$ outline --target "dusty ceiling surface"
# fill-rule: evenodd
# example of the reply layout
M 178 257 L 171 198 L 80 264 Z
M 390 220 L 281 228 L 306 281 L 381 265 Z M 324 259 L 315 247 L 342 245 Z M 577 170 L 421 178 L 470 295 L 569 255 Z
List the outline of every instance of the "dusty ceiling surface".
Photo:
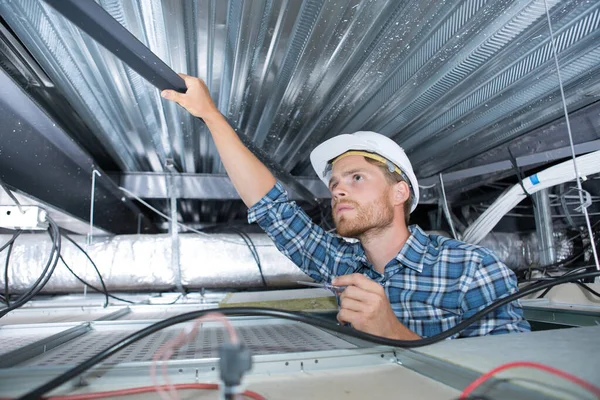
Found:
M 559 123 L 563 110 L 546 12 L 548 6 L 568 110 L 583 113 L 583 121 L 598 120 L 600 89 L 600 1 L 506 0 L 421 1 L 369 0 L 142 1 L 99 0 L 100 6 L 175 71 L 204 78 L 216 103 L 237 131 L 270 157 L 273 164 L 297 178 L 314 193 L 320 189 L 307 157 L 311 149 L 326 138 L 359 130 L 374 130 L 389 136 L 405 148 L 420 179 L 431 177 L 483 159 L 482 154 Z M 4 21 L 1 44 L 3 72 L 57 124 L 56 131 L 42 135 L 49 144 L 35 143 L 58 148 L 73 165 L 47 177 L 22 173 L 16 157 L 0 161 L 1 175 L 10 185 L 85 219 L 86 212 L 74 202 L 88 203 L 91 166 L 110 172 L 114 180 L 160 206 L 168 195 L 165 174 L 174 172 L 191 178 L 196 185 L 179 184 L 180 214 L 187 222 L 217 222 L 244 218 L 244 210 L 229 189 L 212 179 L 225 172 L 204 124 L 160 98 L 159 91 L 42 0 L 1 0 L 0 13 Z M 17 131 L 29 129 L 33 141 L 41 122 L 22 126 L 24 116 L 4 99 L 3 110 L 10 122 L 1 127 L 3 154 L 18 153 L 23 140 Z M 54 181 L 54 189 L 65 194 L 43 195 L 21 183 L 24 177 Z M 537 145 L 516 146 L 517 156 L 565 145 L 566 134 Z M 576 144 L 599 139 L 597 124 L 591 123 L 586 130 L 574 132 Z M 74 139 L 83 161 L 72 162 L 76 157 L 57 142 L 60 135 Z M 121 220 L 103 227 L 114 232 L 131 231 L 135 224 Z M 118 199 L 123 195 L 106 181 L 104 197 Z M 123 214 L 136 214 L 136 204 L 124 204 Z

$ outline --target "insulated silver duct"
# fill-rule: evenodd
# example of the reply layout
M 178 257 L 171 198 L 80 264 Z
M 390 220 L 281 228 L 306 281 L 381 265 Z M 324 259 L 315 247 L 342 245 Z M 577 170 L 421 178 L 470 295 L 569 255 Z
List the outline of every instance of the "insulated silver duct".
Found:
M 543 250 L 536 232 L 524 234 L 499 232 L 491 232 L 477 245 L 491 249 L 508 267 L 514 270 L 527 268 L 531 266 L 538 266 L 542 265 L 542 258 Z M 554 233 L 554 238 L 555 260 L 562 261 L 574 254 L 574 246 L 573 241 L 569 239 L 565 233 L 558 231 Z
M 171 237 L 167 235 L 122 235 L 96 239 L 91 245 L 86 246 L 84 237 L 75 237 L 76 241 L 87 251 L 98 267 L 110 291 L 158 291 L 171 289 L 177 285 L 177 267 L 171 264 Z M 259 288 L 263 286 L 258 266 L 249 249 L 235 234 L 212 234 L 206 237 L 193 234 L 180 234 L 179 239 L 181 282 L 183 287 L 191 289 L 208 288 Z M 33 284 L 43 269 L 51 250 L 51 242 L 46 234 L 22 234 L 16 241 L 12 251 L 8 272 L 10 292 L 22 292 Z M 540 251 L 535 233 L 522 236 L 511 233 L 491 233 L 480 244 L 491 249 L 512 269 L 525 268 L 533 264 L 539 264 Z M 250 234 L 260 258 L 263 273 L 269 288 L 279 288 L 293 286 L 297 280 L 310 279 L 290 261 L 280 253 L 265 234 Z M 65 260 L 74 271 L 85 280 L 98 288 L 101 284 L 93 268 L 81 251 L 63 238 L 62 254 Z M 83 286 L 60 262 L 44 291 L 49 292 L 72 292 L 82 290 Z M 557 259 L 561 261 L 573 253 L 573 245 L 564 234 L 556 232 Z M 6 250 L 0 256 L 0 265 L 4 266 L 7 254 Z M 0 243 L 6 243 L 10 235 L 0 235 Z M 0 273 L 0 283 L 4 286 L 4 276 Z
M 122 235 L 95 239 L 91 245 L 86 246 L 84 237 L 73 237 L 88 253 L 98 267 L 109 290 L 116 291 L 157 291 L 171 289 L 176 286 L 176 268 L 171 261 L 171 237 L 167 235 Z M 249 249 L 237 235 L 225 234 L 215 234 L 208 237 L 182 233 L 179 237 L 181 284 L 187 288 L 257 288 L 263 286 L 258 266 Z M 47 234 L 22 234 L 16 241 L 11 254 L 8 273 L 10 291 L 20 292 L 31 286 L 39 276 L 50 254 L 52 245 Z M 306 280 L 307 276 L 290 261 L 280 253 L 265 234 L 250 234 L 259 255 L 264 276 L 269 287 L 290 287 L 297 280 Z M 98 276 L 84 254 L 64 238 L 61 252 L 64 259 L 79 276 L 96 287 L 101 287 Z M 82 290 L 83 286 L 60 262 L 44 290 L 48 292 L 70 292 Z M 5 243 L 11 236 L 0 234 L 0 243 Z M 4 265 L 6 258 L 6 250 L 0 256 L 0 265 Z M 4 286 L 4 277 L 1 273 L 0 281 Z

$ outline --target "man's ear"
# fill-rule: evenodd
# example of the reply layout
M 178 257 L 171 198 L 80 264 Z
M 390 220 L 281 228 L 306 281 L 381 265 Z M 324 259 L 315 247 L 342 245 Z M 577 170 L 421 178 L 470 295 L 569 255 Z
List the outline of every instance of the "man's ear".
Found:
M 402 181 L 394 184 L 393 193 L 394 198 L 393 199 L 394 205 L 400 205 L 404 203 L 409 199 L 410 193 L 410 189 L 407 183 Z

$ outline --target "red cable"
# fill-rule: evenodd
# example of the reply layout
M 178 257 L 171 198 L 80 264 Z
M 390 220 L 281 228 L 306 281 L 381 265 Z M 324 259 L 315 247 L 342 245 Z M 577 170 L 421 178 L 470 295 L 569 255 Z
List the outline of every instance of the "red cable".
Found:
M 99 392 L 83 394 L 70 395 L 60 396 L 44 397 L 43 400 L 88 400 L 97 399 L 115 396 L 122 396 L 129 395 L 152 392 L 156 391 L 157 386 L 145 386 L 147 387 L 142 387 L 119 390 Z M 172 385 L 173 388 L 177 390 L 196 389 L 203 389 L 218 390 L 220 385 L 216 384 L 196 383 L 194 384 L 180 384 Z M 267 400 L 261 395 L 252 391 L 244 391 L 242 395 L 255 400 Z M 161 387 L 161 389 L 168 389 L 167 384 Z
M 589 383 L 573 375 L 555 368 L 534 362 L 520 361 L 518 362 L 512 362 L 501 365 L 493 369 L 480 377 L 467 386 L 460 395 L 459 399 L 467 399 L 472 392 L 484 382 L 496 374 L 510 368 L 523 367 L 539 369 L 558 376 L 575 383 L 583 387 L 596 395 L 600 400 L 600 388 Z

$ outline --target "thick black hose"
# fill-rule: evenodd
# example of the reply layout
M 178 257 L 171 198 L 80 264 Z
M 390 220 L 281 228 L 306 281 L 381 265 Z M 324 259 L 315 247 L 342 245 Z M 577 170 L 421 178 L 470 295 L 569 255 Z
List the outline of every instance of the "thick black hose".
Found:
M 158 322 L 132 334 L 48 382 L 20 397 L 16 400 L 36 400 L 47 393 L 72 379 L 130 345 L 162 329 L 200 317 L 212 312 L 233 316 L 266 316 L 290 320 L 304 323 L 364 340 L 381 345 L 405 348 L 419 347 L 432 344 L 443 340 L 463 330 L 489 313 L 513 301 L 545 288 L 576 280 L 600 276 L 600 272 L 589 272 L 565 277 L 553 281 L 537 283 L 524 288 L 518 292 L 497 300 L 461 323 L 437 335 L 417 340 L 395 340 L 372 335 L 339 325 L 329 321 L 302 313 L 266 308 L 244 307 L 209 309 L 195 311 L 180 315 Z

